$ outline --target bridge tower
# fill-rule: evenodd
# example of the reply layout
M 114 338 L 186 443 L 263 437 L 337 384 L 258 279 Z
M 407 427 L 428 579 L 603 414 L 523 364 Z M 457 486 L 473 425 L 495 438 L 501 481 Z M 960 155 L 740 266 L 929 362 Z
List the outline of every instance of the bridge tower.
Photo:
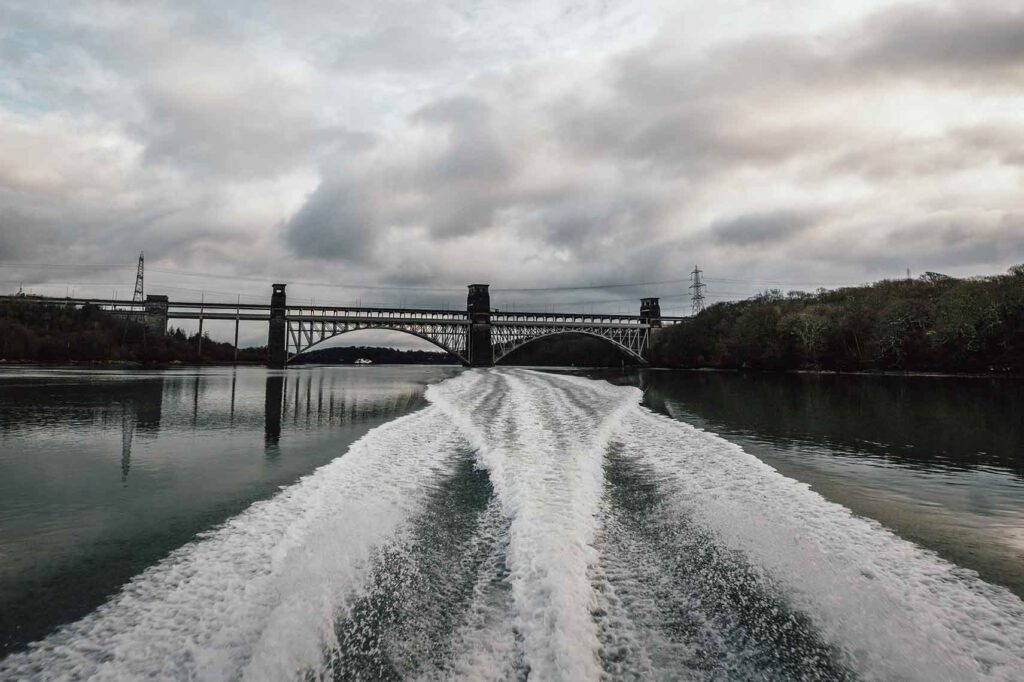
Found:
M 642 322 L 650 325 L 649 333 L 647 338 L 647 342 L 644 346 L 642 355 L 646 361 L 651 362 L 652 358 L 652 350 L 656 336 L 662 326 L 659 297 L 650 297 L 641 299 L 641 306 L 640 315 Z
M 150 333 L 159 336 L 165 335 L 167 331 L 169 308 L 169 300 L 167 295 L 151 295 L 146 295 L 145 304 L 144 323 Z
M 469 365 L 473 367 L 490 366 L 494 365 L 493 348 L 491 342 L 491 311 L 488 284 L 469 284 L 468 288 L 467 309 L 470 320 L 467 342 Z
M 268 367 L 281 369 L 286 367 L 287 360 L 287 332 L 285 283 L 274 283 L 272 291 L 268 343 Z

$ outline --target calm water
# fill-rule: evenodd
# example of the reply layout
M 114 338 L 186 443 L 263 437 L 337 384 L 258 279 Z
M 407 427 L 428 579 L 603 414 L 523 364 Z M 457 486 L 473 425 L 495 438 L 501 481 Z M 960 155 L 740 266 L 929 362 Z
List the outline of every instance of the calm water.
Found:
M 785 376 L 660 372 L 603 374 L 604 380 L 522 370 L 465 371 L 437 367 L 305 368 L 274 372 L 251 368 L 144 372 L 7 369 L 0 378 L 0 678 L 215 679 L 1018 679 L 1024 658 L 1024 401 L 1021 383 L 974 380 Z

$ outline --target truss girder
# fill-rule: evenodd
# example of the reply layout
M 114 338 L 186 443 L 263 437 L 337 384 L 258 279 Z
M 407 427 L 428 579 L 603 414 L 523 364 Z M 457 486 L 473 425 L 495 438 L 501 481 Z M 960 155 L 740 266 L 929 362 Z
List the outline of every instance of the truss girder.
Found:
M 331 309 L 296 306 L 290 306 L 287 315 L 287 352 L 290 360 L 326 340 L 348 332 L 365 329 L 392 330 L 406 332 L 427 340 L 467 362 L 470 324 L 467 314 L 460 311 L 429 311 L 394 309 Z M 495 362 L 526 343 L 547 336 L 568 333 L 579 333 L 605 339 L 642 362 L 646 360 L 650 338 L 650 325 L 635 316 L 594 314 L 511 313 L 491 313 L 491 340 Z
M 606 339 L 640 361 L 646 362 L 650 333 L 649 324 L 620 324 L 603 321 L 597 322 L 527 322 L 519 324 L 512 322 L 503 322 L 493 325 L 491 334 L 495 363 L 514 350 L 527 343 L 545 336 L 568 333 L 579 333 Z
M 367 329 L 391 330 L 409 333 L 429 341 L 440 347 L 465 362 L 467 357 L 467 323 L 454 320 L 437 321 L 407 318 L 389 319 L 385 317 L 369 318 L 357 320 L 332 320 L 328 318 L 318 319 L 312 316 L 298 316 L 287 318 L 287 349 L 289 361 L 298 355 L 326 340 L 348 332 Z

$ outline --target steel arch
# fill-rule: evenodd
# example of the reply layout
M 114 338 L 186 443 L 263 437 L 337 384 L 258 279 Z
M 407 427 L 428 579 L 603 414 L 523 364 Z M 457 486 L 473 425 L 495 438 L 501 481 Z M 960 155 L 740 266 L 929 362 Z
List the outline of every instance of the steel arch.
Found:
M 621 350 L 631 357 L 646 365 L 648 361 L 643 354 L 646 350 L 649 342 L 649 328 L 614 329 L 612 334 L 599 332 L 583 327 L 569 325 L 563 328 L 545 328 L 544 332 L 534 334 L 513 331 L 505 335 L 505 339 L 499 340 L 493 344 L 495 352 L 494 357 L 494 363 L 498 364 L 502 359 L 517 349 L 531 342 L 550 337 L 567 334 L 578 334 L 590 336 L 604 340 Z M 625 338 L 625 343 L 612 336 L 621 336 Z
M 456 357 L 465 364 L 469 364 L 466 355 L 466 329 L 465 325 L 444 324 L 358 323 L 306 322 L 289 320 L 287 344 L 289 353 L 287 359 L 288 363 L 325 341 L 350 332 L 365 330 L 386 330 L 406 333 L 427 341 Z

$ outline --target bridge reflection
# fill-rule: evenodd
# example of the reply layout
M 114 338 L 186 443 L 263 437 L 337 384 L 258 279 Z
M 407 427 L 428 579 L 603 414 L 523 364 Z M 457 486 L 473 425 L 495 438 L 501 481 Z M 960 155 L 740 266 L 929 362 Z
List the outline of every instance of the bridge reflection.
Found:
M 266 454 L 270 456 L 276 456 L 279 452 L 279 445 L 281 430 L 284 388 L 284 375 L 267 375 L 266 382 L 264 409 L 264 442 Z
M 280 438 L 281 422 L 293 430 L 315 429 L 324 426 L 390 419 L 425 405 L 422 385 L 410 384 L 368 386 L 360 382 L 353 382 L 351 375 L 341 379 L 334 373 L 320 372 L 315 374 L 295 375 L 273 374 L 266 377 L 266 426 L 268 437 Z
M 122 373 L 67 375 L 50 373 L 5 385 L 0 400 L 0 437 L 45 439 L 51 433 L 75 431 L 77 440 L 103 445 L 115 467 L 122 488 L 137 474 L 139 455 L 148 459 L 144 467 L 152 471 L 197 457 L 200 451 L 234 448 L 243 449 L 254 434 L 268 457 L 280 455 L 282 442 L 293 436 L 301 439 L 322 438 L 336 429 L 356 430 L 381 423 L 426 405 L 423 395 L 425 384 L 458 369 L 379 367 L 371 369 L 338 367 L 305 369 L 286 373 L 257 369 L 227 370 L 219 368 L 151 373 Z M 168 451 L 167 443 L 179 444 Z
M 3 578 L 8 589 L 0 589 L 0 625 L 18 623 L 0 648 L 23 645 L 45 636 L 56 624 L 74 621 L 96 608 L 131 577 L 189 541 L 341 455 L 371 428 L 423 404 L 423 387 L 460 371 L 456 367 L 305 367 L 284 373 L 255 368 L 175 368 L 168 371 L 7 367 L 0 371 L 0 515 L 3 530 Z

